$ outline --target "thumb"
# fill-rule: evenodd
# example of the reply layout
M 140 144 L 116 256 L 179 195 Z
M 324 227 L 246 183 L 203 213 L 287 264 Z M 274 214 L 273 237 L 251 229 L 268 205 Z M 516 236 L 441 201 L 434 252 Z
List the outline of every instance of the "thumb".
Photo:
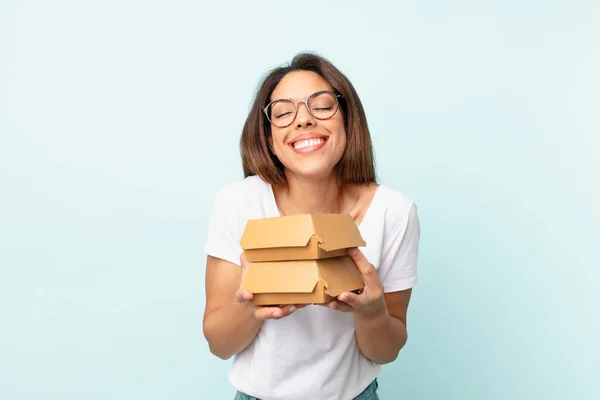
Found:
M 363 298 L 361 296 L 351 292 L 344 292 L 338 296 L 338 300 L 343 302 L 349 305 L 354 308 L 358 308 L 362 306 L 363 302 Z
M 242 252 L 240 256 L 241 274 L 241 281 L 243 282 L 245 279 L 247 274 L 249 263 L 246 256 L 244 252 Z
M 236 301 L 240 303 L 244 303 L 248 302 L 253 299 L 253 294 L 247 291 L 243 290 L 241 286 L 236 293 L 235 296 Z
M 243 252 L 240 256 L 241 272 L 240 285 L 235 295 L 236 300 L 239 302 L 248 302 L 253 298 L 253 294 L 245 290 L 244 290 L 243 286 L 247 275 L 249 262 Z

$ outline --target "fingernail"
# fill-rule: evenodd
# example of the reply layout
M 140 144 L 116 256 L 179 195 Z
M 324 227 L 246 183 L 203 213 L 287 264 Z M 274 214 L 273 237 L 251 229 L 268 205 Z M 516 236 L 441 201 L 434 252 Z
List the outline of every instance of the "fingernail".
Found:
M 358 253 L 358 248 L 354 247 L 350 248 L 349 248 L 348 252 L 350 253 L 348 254 L 354 255 Z
M 297 307 L 293 306 L 291 306 L 289 307 L 290 313 L 291 313 L 297 310 Z
M 282 316 L 282 313 L 279 311 L 275 311 L 273 314 L 274 317 L 278 318 Z

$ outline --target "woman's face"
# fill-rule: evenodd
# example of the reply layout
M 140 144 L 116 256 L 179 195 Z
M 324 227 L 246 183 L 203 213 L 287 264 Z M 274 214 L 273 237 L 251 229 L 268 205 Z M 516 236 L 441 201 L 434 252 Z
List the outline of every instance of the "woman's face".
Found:
M 272 137 L 270 141 L 271 149 L 285 167 L 287 175 L 292 174 L 299 178 L 325 178 L 331 175 L 334 167 L 342 157 L 346 146 L 346 134 L 341 106 L 331 118 L 323 120 L 313 117 L 308 111 L 304 103 L 298 103 L 298 108 L 295 120 L 287 127 L 281 129 L 271 124 Z M 331 86 L 322 76 L 310 71 L 295 71 L 286 75 L 273 91 L 270 101 L 281 99 L 287 99 L 298 100 L 307 99 L 314 93 L 325 90 L 334 91 Z M 315 104 L 315 108 L 326 105 Z

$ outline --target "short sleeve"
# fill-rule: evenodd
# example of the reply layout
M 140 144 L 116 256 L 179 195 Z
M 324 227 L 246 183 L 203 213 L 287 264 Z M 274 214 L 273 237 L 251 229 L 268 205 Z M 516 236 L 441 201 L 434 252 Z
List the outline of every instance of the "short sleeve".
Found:
M 391 292 L 409 289 L 416 285 L 417 281 L 417 264 L 420 234 L 420 226 L 416 204 L 412 203 L 409 212 L 386 228 L 385 237 L 383 244 L 381 261 L 378 270 L 378 274 L 384 287 L 384 292 Z
M 205 246 L 205 251 L 207 255 L 218 258 L 240 265 L 240 256 L 243 251 L 239 242 L 241 237 L 241 233 L 239 211 L 235 206 L 236 195 L 227 186 L 219 191 L 214 200 L 208 226 L 207 239 Z

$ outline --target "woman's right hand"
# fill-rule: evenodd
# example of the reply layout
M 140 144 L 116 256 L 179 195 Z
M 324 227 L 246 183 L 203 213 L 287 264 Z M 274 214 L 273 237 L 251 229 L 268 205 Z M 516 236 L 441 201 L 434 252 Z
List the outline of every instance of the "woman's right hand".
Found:
M 247 274 L 249 263 L 243 252 L 240 258 L 242 272 L 240 285 L 235 295 L 235 299 L 240 303 L 247 303 L 254 309 L 254 316 L 257 320 L 280 319 L 288 316 L 297 310 L 306 306 L 305 304 L 301 305 L 280 305 L 279 307 L 271 306 L 257 306 L 250 303 L 253 297 L 253 294 L 243 289 L 243 285 Z

